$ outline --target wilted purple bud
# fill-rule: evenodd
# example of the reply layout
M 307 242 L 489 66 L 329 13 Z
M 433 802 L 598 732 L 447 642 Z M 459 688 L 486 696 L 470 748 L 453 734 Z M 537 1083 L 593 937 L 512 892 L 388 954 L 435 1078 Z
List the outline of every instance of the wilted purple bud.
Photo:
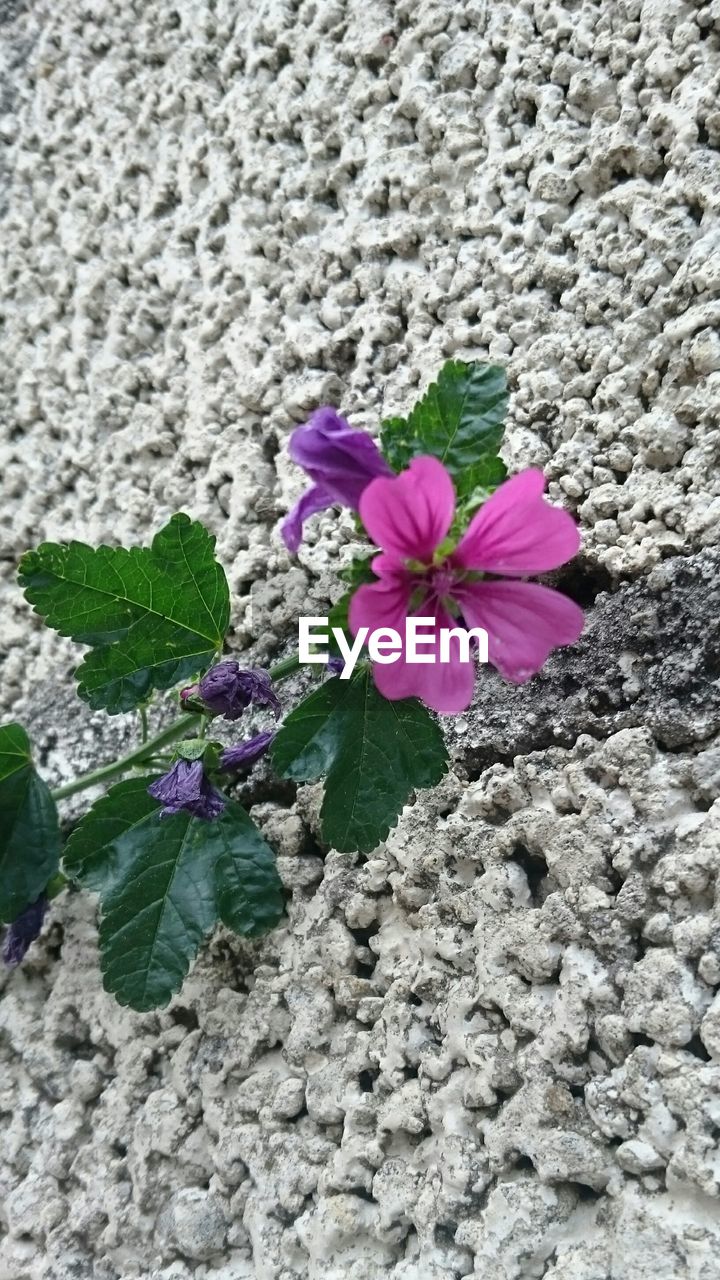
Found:
M 198 690 L 204 704 L 211 710 L 229 720 L 236 720 L 250 704 L 272 707 L 277 717 L 280 711 L 280 705 L 268 673 L 260 669 L 242 669 L 235 660 L 226 660 L 211 668 L 199 682 Z
M 394 474 L 370 436 L 364 431 L 352 428 L 332 407 L 325 406 L 316 410 L 306 424 L 297 428 L 291 435 L 288 448 L 292 460 L 304 469 L 314 483 L 302 496 L 281 526 L 281 534 L 289 551 L 296 552 L 301 544 L 303 522 L 312 515 L 335 504 L 358 510 L 361 495 L 368 484 L 378 476 L 390 476 Z
M 215 665 L 201 679 L 198 686 L 198 691 L 202 700 L 209 709 L 229 720 L 237 720 L 250 703 L 251 696 L 246 682 L 240 679 L 241 673 L 239 665 L 236 661 L 228 660 Z
M 237 770 L 249 767 L 266 752 L 275 735 L 272 731 L 265 731 L 242 743 L 226 748 L 222 753 L 219 764 L 221 769 L 228 770 Z
M 49 904 L 44 892 L 15 919 L 8 927 L 3 947 L 3 961 L 9 967 L 14 967 L 20 964 L 31 944 L 40 934 Z
M 341 673 L 345 665 L 345 659 L 338 657 L 330 657 L 327 662 L 327 672 L 331 675 L 337 675 Z
M 212 785 L 204 773 L 202 761 L 198 760 L 190 762 L 180 758 L 167 773 L 152 783 L 147 789 L 150 795 L 163 804 L 160 816 L 168 816 L 184 810 L 197 817 L 209 820 L 215 819 L 224 811 L 225 801 Z
M 250 694 L 250 700 L 255 707 L 268 707 L 272 709 L 277 719 L 281 712 L 280 702 L 274 689 L 272 680 L 269 674 L 262 669 L 249 669 L 239 674 Z

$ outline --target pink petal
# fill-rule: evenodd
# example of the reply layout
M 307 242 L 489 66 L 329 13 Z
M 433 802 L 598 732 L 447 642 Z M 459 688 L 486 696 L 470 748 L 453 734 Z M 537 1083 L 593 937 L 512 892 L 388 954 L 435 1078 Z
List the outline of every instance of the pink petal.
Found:
M 378 477 L 367 486 L 360 499 L 359 509 L 362 520 L 373 542 L 391 555 L 401 560 L 416 559 L 424 563 L 431 560 L 434 552 L 448 533 L 454 515 L 455 495 L 451 479 L 443 464 L 433 457 L 420 457 L 412 460 L 408 469 L 395 478 Z
M 453 563 L 460 567 L 513 576 L 542 572 L 558 567 L 576 554 L 580 544 L 579 532 L 571 516 L 562 509 L 551 506 L 543 497 L 545 481 L 541 471 L 530 468 L 502 484 L 475 515 L 452 557 Z
M 405 620 L 412 591 L 411 576 L 401 568 L 387 567 L 383 570 L 382 562 L 386 562 L 386 557 L 378 556 L 373 562 L 373 571 L 382 573 L 379 582 L 360 586 L 351 598 L 349 612 L 349 625 L 354 636 L 363 627 L 368 627 L 371 632 L 383 627 L 392 627 L 404 636 Z
M 406 661 L 403 651 L 397 661 L 389 665 L 373 664 L 373 674 L 376 686 L 382 695 L 392 701 L 416 696 L 430 708 L 442 714 L 455 714 L 466 710 L 472 700 L 475 676 L 475 661 L 462 662 L 459 657 L 457 642 L 450 642 L 450 663 L 437 662 L 440 630 L 457 625 L 448 615 L 439 610 L 436 615 L 435 645 L 422 648 L 422 652 L 437 659 L 431 664 L 411 664 Z M 413 616 L 433 617 L 433 608 L 427 605 Z M 404 622 L 400 634 L 404 641 Z M 427 635 L 432 635 L 428 626 Z
M 465 623 L 470 627 L 483 627 L 488 633 L 488 658 L 505 678 L 517 684 L 524 683 L 541 668 L 554 647 L 576 643 L 584 626 L 584 612 L 577 604 L 553 589 L 538 584 L 494 581 L 476 583 L 454 588 L 453 595 L 460 605 Z

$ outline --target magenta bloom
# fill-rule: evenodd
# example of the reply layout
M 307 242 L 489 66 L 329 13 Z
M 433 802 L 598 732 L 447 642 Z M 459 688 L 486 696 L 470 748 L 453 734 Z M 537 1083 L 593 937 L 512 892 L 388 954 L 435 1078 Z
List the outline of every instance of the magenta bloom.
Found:
M 301 545 L 303 522 L 314 514 L 334 505 L 346 506 L 357 510 L 363 490 L 375 478 L 393 474 L 371 437 L 362 430 L 353 429 L 333 408 L 326 406 L 315 410 L 307 424 L 297 428 L 290 437 L 289 452 L 293 461 L 304 469 L 313 482 L 313 486 L 305 492 L 281 525 L 281 533 L 288 550 L 295 553 Z
M 361 586 L 352 598 L 349 615 L 350 630 L 392 628 L 404 636 L 406 616 L 434 617 L 438 649 L 440 630 L 465 626 L 483 628 L 488 634 L 488 658 L 508 681 L 523 683 L 541 668 L 553 647 L 575 643 L 582 630 L 584 620 L 581 608 L 560 593 L 542 585 L 518 581 L 479 580 L 482 573 L 514 578 L 554 569 L 577 554 L 579 531 L 569 514 L 545 502 L 543 473 L 530 468 L 504 483 L 477 512 L 455 550 L 443 557 L 438 550 L 451 528 L 456 500 L 451 479 L 443 465 L 434 457 L 418 457 L 398 477 L 375 479 L 360 500 L 360 516 L 373 541 L 384 551 L 371 564 L 379 582 Z M 451 662 L 420 665 L 406 663 L 404 653 L 391 665 L 374 664 L 374 680 L 381 694 L 392 701 L 415 695 L 439 713 L 458 713 L 471 703 L 476 663 L 460 660 L 457 642 L 450 641 Z

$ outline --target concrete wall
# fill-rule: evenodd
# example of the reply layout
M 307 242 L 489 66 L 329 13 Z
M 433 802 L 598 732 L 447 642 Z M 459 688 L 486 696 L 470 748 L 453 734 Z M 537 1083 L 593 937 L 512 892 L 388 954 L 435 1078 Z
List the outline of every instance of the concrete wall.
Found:
M 93 904 L 77 895 L 61 901 L 23 969 L 0 977 L 0 1268 L 1 1280 L 448 1280 L 475 1275 L 491 1280 L 717 1280 L 720 1245 L 720 922 L 714 903 L 719 853 L 718 554 L 720 531 L 720 108 L 720 5 L 657 0 L 400 0 L 123 0 L 0 5 L 0 249 L 3 265 L 0 481 L 2 708 L 29 724 L 47 775 L 59 780 L 108 757 L 135 732 L 130 719 L 90 716 L 71 690 L 72 647 L 34 624 L 13 580 L 18 554 L 45 537 L 140 541 L 178 508 L 210 525 L 231 578 L 236 645 L 261 661 L 288 646 L 299 607 L 322 613 L 334 569 L 353 536 L 348 518 L 319 517 L 295 566 L 273 530 L 303 481 L 283 454 L 288 431 L 315 404 L 332 401 L 361 427 L 406 408 L 448 354 L 505 362 L 513 391 L 505 455 L 511 469 L 537 464 L 584 528 L 585 558 L 564 582 L 590 609 L 587 638 L 519 692 L 487 672 L 474 711 L 451 726 L 454 772 L 413 807 L 370 861 L 319 851 L 316 787 L 293 795 L 260 773 L 246 796 L 279 856 L 292 901 L 287 924 L 256 945 L 220 932 L 167 1012 L 142 1016 L 123 1011 L 100 989 Z

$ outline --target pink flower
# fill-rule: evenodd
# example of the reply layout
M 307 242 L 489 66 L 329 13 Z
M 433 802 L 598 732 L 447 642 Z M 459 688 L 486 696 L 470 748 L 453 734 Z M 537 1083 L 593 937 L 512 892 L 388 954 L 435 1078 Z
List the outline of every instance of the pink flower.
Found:
M 579 606 L 560 593 L 542 585 L 519 581 L 480 580 L 480 574 L 488 573 L 514 579 L 555 568 L 574 556 L 579 548 L 579 531 L 569 514 L 548 504 L 543 497 L 545 481 L 542 472 L 530 468 L 504 483 L 480 508 L 456 548 L 446 555 L 439 549 L 453 524 L 455 492 L 447 469 L 434 457 L 418 457 L 398 477 L 373 479 L 360 498 L 360 515 L 371 538 L 383 551 L 371 563 L 379 582 L 361 586 L 352 598 L 349 616 L 351 630 L 393 628 L 404 637 L 406 616 L 435 617 L 436 650 L 441 628 L 480 627 L 488 632 L 488 658 L 506 679 L 518 684 L 526 681 L 542 667 L 553 647 L 575 643 L 583 629 L 584 616 Z M 374 664 L 374 680 L 380 692 L 391 701 L 415 695 L 439 713 L 459 713 L 471 703 L 476 663 L 460 659 L 457 641 L 450 640 L 451 662 L 418 665 L 406 662 L 404 651 L 393 664 Z M 432 646 L 422 651 L 432 656 Z

